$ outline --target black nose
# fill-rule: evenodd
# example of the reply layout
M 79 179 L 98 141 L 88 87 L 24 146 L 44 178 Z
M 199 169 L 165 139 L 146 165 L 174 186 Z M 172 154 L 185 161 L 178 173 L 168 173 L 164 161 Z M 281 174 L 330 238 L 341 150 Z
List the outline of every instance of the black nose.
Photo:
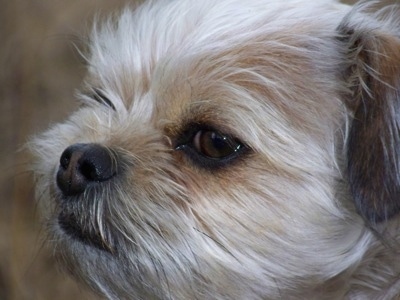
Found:
M 57 175 L 57 185 L 65 196 L 79 195 L 85 191 L 89 185 L 98 184 L 112 178 L 116 173 L 116 160 L 115 156 L 111 150 L 101 145 L 92 143 L 88 144 L 79 143 L 68 147 L 61 155 L 59 169 Z

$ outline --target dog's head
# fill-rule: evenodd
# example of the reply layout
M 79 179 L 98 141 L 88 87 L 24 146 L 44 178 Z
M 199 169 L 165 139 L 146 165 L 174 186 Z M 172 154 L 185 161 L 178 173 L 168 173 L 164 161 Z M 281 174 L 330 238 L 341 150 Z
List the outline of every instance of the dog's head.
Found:
M 116 21 L 94 28 L 88 57 L 89 73 L 81 94 L 82 107 L 65 122 L 54 127 L 34 140 L 32 148 L 36 156 L 34 170 L 37 177 L 37 195 L 48 207 L 50 229 L 57 253 L 69 271 L 109 297 L 168 298 L 188 299 L 277 297 L 314 294 L 323 289 L 326 294 L 343 296 L 351 282 L 345 282 L 374 239 L 363 222 L 376 224 L 397 214 L 400 209 L 398 167 L 399 135 L 400 39 L 395 34 L 399 28 L 393 21 L 364 13 L 362 7 L 352 9 L 331 1 L 295 1 L 187 0 L 150 2 L 135 11 L 125 10 Z

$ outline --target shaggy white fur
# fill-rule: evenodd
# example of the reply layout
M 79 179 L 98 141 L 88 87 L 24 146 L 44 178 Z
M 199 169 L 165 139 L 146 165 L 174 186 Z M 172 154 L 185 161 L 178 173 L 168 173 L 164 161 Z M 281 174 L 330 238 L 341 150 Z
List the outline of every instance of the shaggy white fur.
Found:
M 108 298 L 136 299 L 393 299 L 400 294 L 400 276 L 398 218 L 400 207 L 399 150 L 400 80 L 400 15 L 393 5 L 377 12 L 370 4 L 351 7 L 333 1 L 281 0 L 162 0 L 147 2 L 135 10 L 126 9 L 120 15 L 94 27 L 88 56 L 88 75 L 81 93 L 82 107 L 63 123 L 55 126 L 32 141 L 31 148 L 36 157 L 33 167 L 37 180 L 37 194 L 49 221 L 50 239 L 63 266 L 77 278 Z

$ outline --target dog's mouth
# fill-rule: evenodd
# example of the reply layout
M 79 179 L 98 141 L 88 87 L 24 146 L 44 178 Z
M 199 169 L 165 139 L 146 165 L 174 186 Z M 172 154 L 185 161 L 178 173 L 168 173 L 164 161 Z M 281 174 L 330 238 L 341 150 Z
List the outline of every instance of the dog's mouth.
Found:
M 93 247 L 106 252 L 113 253 L 114 249 L 110 240 L 100 233 L 100 230 L 95 228 L 93 225 L 84 223 L 79 221 L 81 218 L 74 213 L 67 210 L 61 210 L 58 216 L 58 224 L 60 228 L 66 235 L 75 240 L 87 246 Z

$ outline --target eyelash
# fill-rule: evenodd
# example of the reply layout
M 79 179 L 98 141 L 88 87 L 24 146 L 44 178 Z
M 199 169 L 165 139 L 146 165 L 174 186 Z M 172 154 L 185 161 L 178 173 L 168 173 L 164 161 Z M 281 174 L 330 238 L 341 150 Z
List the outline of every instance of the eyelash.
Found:
M 99 103 L 109 107 L 115 111 L 117 110 L 111 100 L 99 89 L 96 89 L 96 88 L 92 90 L 92 92 L 89 97 Z

